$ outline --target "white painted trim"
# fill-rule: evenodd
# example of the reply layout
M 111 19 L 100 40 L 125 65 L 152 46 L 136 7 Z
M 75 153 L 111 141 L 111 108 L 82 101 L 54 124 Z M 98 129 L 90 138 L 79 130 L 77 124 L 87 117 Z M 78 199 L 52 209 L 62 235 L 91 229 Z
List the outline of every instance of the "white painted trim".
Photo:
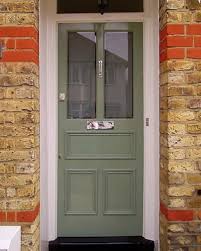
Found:
M 57 158 L 58 154 L 57 150 L 58 146 L 57 126 L 58 120 L 58 105 L 57 96 L 58 98 L 57 77 L 58 73 L 57 68 L 58 63 L 57 56 L 57 35 L 58 37 L 57 27 L 57 23 L 104 22 L 144 22 L 144 118 L 150 117 L 150 127 L 144 127 L 144 209 L 143 214 L 144 218 L 143 231 L 144 237 L 155 241 L 159 240 L 159 172 L 159 73 L 158 50 L 159 46 L 158 37 L 158 0 L 144 0 L 145 8 L 144 14 L 139 13 L 109 14 L 100 15 L 98 14 L 82 14 L 60 15 L 56 14 L 56 0 L 42 0 L 41 2 L 47 1 L 46 4 L 47 17 L 46 22 L 40 23 L 47 32 L 46 40 L 42 35 L 40 42 L 40 53 L 42 61 L 40 72 L 41 86 L 45 84 L 45 88 L 41 88 L 41 119 L 43 125 L 41 129 L 41 142 L 47 146 L 41 149 L 41 161 L 42 177 L 41 190 L 44 190 L 44 186 L 47 186 L 46 196 L 42 192 L 41 199 L 46 206 L 48 226 L 48 240 L 54 240 L 57 236 Z M 42 224 L 47 224 L 46 219 L 41 218 Z
M 144 118 L 150 118 L 150 126 L 144 128 L 144 229 L 144 237 L 155 241 L 159 241 L 159 51 L 159 35 L 158 0 L 148 0 L 144 2 L 145 13 L 144 24 Z

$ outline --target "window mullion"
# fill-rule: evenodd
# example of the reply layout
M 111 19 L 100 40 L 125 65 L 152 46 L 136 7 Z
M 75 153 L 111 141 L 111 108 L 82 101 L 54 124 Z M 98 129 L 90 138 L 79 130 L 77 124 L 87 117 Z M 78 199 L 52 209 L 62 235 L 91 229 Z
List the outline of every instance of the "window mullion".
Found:
M 104 117 L 104 82 L 105 72 L 104 53 L 104 25 L 102 24 L 97 24 L 96 27 L 96 36 L 97 40 L 96 55 L 96 97 L 96 115 L 97 119 L 103 119 Z

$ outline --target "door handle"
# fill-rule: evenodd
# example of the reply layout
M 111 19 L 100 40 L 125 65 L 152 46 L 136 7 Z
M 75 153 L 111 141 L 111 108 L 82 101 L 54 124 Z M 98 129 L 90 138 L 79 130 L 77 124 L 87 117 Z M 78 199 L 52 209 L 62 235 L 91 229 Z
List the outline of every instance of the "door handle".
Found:
M 104 61 L 100 60 L 98 62 L 98 75 L 101 79 L 103 76 L 103 62 Z

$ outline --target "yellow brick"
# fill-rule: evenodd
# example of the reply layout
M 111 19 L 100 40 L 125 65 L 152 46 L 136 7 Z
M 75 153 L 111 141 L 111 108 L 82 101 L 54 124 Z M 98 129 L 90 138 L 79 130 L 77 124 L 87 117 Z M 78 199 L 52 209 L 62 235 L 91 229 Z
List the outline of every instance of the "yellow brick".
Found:
M 29 174 L 29 173 L 31 174 L 35 172 L 39 167 L 39 162 L 37 161 L 29 163 L 17 163 L 16 166 L 16 173 L 21 174 Z
M 187 177 L 188 183 L 191 184 L 201 184 L 201 175 L 199 174 L 188 174 Z
M 34 142 L 34 138 L 32 137 L 28 137 L 30 138 L 17 138 L 15 141 L 16 149 L 26 149 L 33 148 L 35 146 Z
M 169 159 L 176 160 L 180 160 L 185 159 L 185 149 L 169 149 L 168 153 Z
M 26 223 L 26 224 L 22 226 L 22 233 L 25 234 L 33 234 L 35 232 L 39 225 L 40 221 L 39 217 L 37 217 L 35 221 L 32 223 Z
M 190 99 L 189 102 L 188 107 L 192 109 L 196 109 L 201 108 L 201 99 L 199 98 L 192 98 L 194 99 Z
M 29 77 L 31 76 L 35 78 L 36 80 L 36 78 L 39 74 L 39 67 L 34 63 L 27 63 L 23 62 L 25 63 L 18 63 L 14 64 L 15 70 L 16 73 L 19 74 L 27 74 L 24 76 L 29 76 Z M 33 85 L 33 82 L 32 83 Z
M 180 121 L 182 122 L 189 121 L 193 121 L 195 119 L 195 115 L 194 112 L 188 111 L 169 111 L 168 114 L 168 121 L 176 122 Z
M 195 63 L 193 61 L 175 60 L 169 60 L 167 63 L 168 70 L 180 71 L 189 70 L 194 70 L 195 66 Z
M 22 197 L 33 197 L 34 195 L 34 190 L 35 192 L 34 187 L 34 185 L 29 185 L 27 186 L 19 187 L 17 190 L 17 196 Z
M 7 197 L 8 197 L 12 198 L 16 196 L 16 189 L 12 187 L 8 187 L 10 188 L 7 188 Z
M 172 86 L 168 87 L 168 96 L 191 96 L 195 95 L 196 91 L 196 88 L 192 86 Z
M 185 232 L 185 228 L 184 225 L 180 224 L 172 224 L 168 226 L 168 230 L 171 232 L 176 233 L 181 233 Z
M 191 13 L 187 12 L 182 12 L 168 11 L 168 15 L 167 20 L 168 23 L 183 23 L 190 22 L 192 20 L 192 16 Z
M 4 87 L 8 86 L 12 86 L 19 85 L 19 83 L 18 79 L 15 75 L 9 76 L 11 75 L 5 75 L 1 76 L 0 74 L 0 86 L 4 86 Z
M 0 74 L 9 74 L 13 73 L 14 75 L 15 71 L 15 63 L 9 63 L 3 62 L 5 63 L 0 63 Z
M 192 149 L 188 149 L 186 150 L 186 154 L 187 158 L 198 159 L 196 158 L 201 158 L 201 148 L 194 148 Z
M 192 10 L 199 9 L 200 9 L 200 5 L 198 1 L 196 0 L 187 0 L 187 5 L 188 9 Z M 196 250 L 194 251 L 199 251 L 197 250 Z
M 194 191 L 194 188 L 189 186 L 178 186 L 174 187 L 170 187 L 168 188 L 168 192 L 169 196 L 176 196 L 174 197 L 183 196 L 192 196 Z
M 15 148 L 15 140 L 12 138 L 7 138 L 5 139 L 4 140 L 4 148 L 10 150 Z
M 32 123 L 36 122 L 36 118 L 35 118 L 36 116 L 34 112 L 19 112 L 15 113 L 15 119 L 16 123 L 26 124 L 27 123 Z
M 17 201 L 16 205 L 15 205 L 18 210 L 34 210 L 36 206 L 37 206 L 39 202 L 39 198 L 37 197 L 32 198 L 34 199 L 30 198 L 28 199 L 24 198 L 22 201 L 22 198 L 17 200 Z
M 192 136 L 187 136 L 183 135 L 181 136 L 169 136 L 168 139 L 168 146 L 171 147 L 178 147 L 193 146 L 195 145 L 195 138 Z
M 17 210 L 18 209 L 17 206 L 17 202 L 16 198 L 12 198 L 6 201 L 6 209 L 9 210 Z
M 178 173 L 170 173 L 168 177 L 169 184 L 174 185 L 181 185 L 185 183 L 185 178 L 184 174 Z
M 33 125 L 34 126 L 28 125 L 20 125 L 16 126 L 5 126 L 2 128 L 3 132 L 3 135 L 6 136 L 12 136 L 25 137 L 30 136 L 35 134 L 35 126 Z
M 185 98 L 175 97 L 177 98 L 168 98 L 168 108 L 171 109 L 185 109 L 187 106 L 187 102 Z
M 23 111 L 28 110 L 26 111 L 31 111 L 35 110 L 35 107 L 36 105 L 34 101 L 22 100 L 18 101 L 16 100 L 4 101 L 0 100 L 0 111 Z
M 20 175 L 10 174 L 6 174 L 8 175 L 0 176 L 0 184 L 4 187 L 13 187 L 29 185 L 33 183 L 33 179 L 32 175 Z
M 186 133 L 186 128 L 185 124 L 177 124 L 169 123 L 168 126 L 167 133 L 170 134 L 178 134 L 178 135 L 182 134 L 182 135 Z
M 0 89 L 0 99 L 3 99 L 5 96 L 5 89 L 1 88 Z
M 198 123 L 194 124 L 188 124 L 187 127 L 187 132 L 190 133 L 194 134 L 201 133 L 201 123 Z
M 177 172 L 181 173 L 190 172 L 194 172 L 195 170 L 195 163 L 193 162 L 188 161 L 184 160 L 185 161 L 169 161 L 168 166 L 168 170 L 171 172 Z
M 11 12 L 24 13 L 29 12 L 27 13 L 34 12 L 34 1 L 23 1 L 23 5 L 22 2 L 18 1 L 14 2 L 10 2 L 10 3 L 5 1 L 5 0 L 2 0 L 6 3 L 4 3 L 7 8 L 8 11 Z
M 11 87 L 7 88 L 6 89 L 5 94 L 5 98 L 8 99 L 14 99 L 15 97 L 15 88 Z
M 34 151 L 28 150 L 30 151 L 0 151 L 0 159 L 3 161 L 10 161 L 15 160 L 13 161 L 20 160 L 26 160 L 28 161 L 36 158 L 34 156 Z
M 161 62 L 160 65 L 160 75 L 161 75 L 166 72 L 167 72 L 168 68 L 167 65 L 167 61 L 163 61 L 165 62 Z
M 162 74 L 160 74 L 160 85 L 164 85 L 168 83 L 168 73 L 166 72 Z
M 8 112 L 4 112 L 4 122 L 6 123 L 13 124 L 14 122 L 14 113 Z
M 169 72 L 168 75 L 168 83 L 171 84 L 185 84 L 186 80 L 185 75 L 184 73 L 180 71 L 181 72 Z
M 194 239 L 190 236 L 174 236 L 176 237 L 172 237 L 171 239 L 173 243 L 178 245 L 185 246 L 192 244 L 193 240 Z M 178 249 L 177 251 L 179 251 Z
M 164 98 L 161 98 L 160 101 L 160 109 L 167 109 L 168 107 L 168 100 L 165 96 Z
M 30 87 L 24 86 L 20 88 L 16 88 L 15 92 L 16 94 L 16 98 L 19 99 L 29 99 L 33 98 L 33 88 L 29 86 Z
M 200 83 L 201 81 L 201 72 L 199 71 L 195 71 L 192 73 L 188 74 L 188 83 L 193 84 Z
M 184 208 L 186 204 L 185 199 L 177 198 L 173 198 L 175 199 L 170 198 L 169 201 L 169 207 L 172 208 Z
M 13 13 L 15 14 L 7 14 L 6 17 L 5 21 L 6 25 L 13 25 L 11 24 L 20 25 L 35 25 L 36 23 L 36 18 L 34 14 L 17 14 Z
M 191 197 L 193 198 L 189 198 L 187 205 L 189 208 L 196 208 L 200 209 L 201 207 L 201 198 L 199 197 Z
M 0 189 L 0 198 L 4 198 L 6 194 L 5 189 L 1 188 Z
M 0 174 L 4 174 L 5 172 L 5 165 L 1 163 L 0 164 Z
M 201 135 L 197 135 L 193 137 L 195 137 L 195 145 L 201 146 Z
M 168 0 L 167 3 L 167 8 L 170 9 L 180 9 L 185 7 L 185 1 L 183 0 L 178 1 L 172 0 Z

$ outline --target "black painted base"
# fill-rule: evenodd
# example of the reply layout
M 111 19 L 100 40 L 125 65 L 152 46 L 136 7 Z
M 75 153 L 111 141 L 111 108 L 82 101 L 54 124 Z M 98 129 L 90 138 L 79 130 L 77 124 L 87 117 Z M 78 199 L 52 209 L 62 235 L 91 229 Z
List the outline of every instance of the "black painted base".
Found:
M 59 237 L 54 241 L 50 241 L 49 244 L 49 251 L 61 251 L 59 250 L 73 251 L 77 250 L 77 251 L 81 250 L 92 251 L 125 251 L 129 250 L 138 251 L 154 251 L 154 242 L 146 239 L 142 237 L 85 237 L 81 238 L 75 237 Z

